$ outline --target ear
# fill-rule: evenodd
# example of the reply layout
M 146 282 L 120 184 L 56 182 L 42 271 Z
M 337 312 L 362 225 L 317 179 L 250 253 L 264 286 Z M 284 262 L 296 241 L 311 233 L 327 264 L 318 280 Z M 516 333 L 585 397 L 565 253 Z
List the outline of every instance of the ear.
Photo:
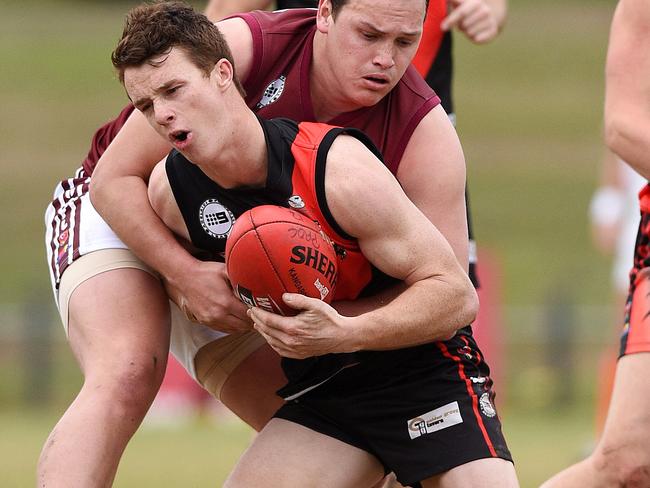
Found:
M 232 84 L 233 80 L 233 76 L 234 70 L 232 65 L 226 58 L 221 58 L 215 65 L 210 75 L 220 89 L 225 90 Z
M 332 6 L 330 0 L 319 0 L 319 4 L 317 9 L 316 24 L 317 29 L 322 33 L 327 33 L 334 20 L 332 16 Z

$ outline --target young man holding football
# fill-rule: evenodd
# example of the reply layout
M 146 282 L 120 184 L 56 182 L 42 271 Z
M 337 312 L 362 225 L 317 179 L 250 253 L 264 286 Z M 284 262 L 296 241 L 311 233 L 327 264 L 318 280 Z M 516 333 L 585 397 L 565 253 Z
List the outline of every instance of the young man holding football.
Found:
M 131 11 L 112 59 L 130 98 L 158 134 L 173 141 L 176 149 L 152 171 L 148 190 L 154 209 L 179 233 L 206 252 L 222 253 L 228 236 L 207 238 L 196 223 L 203 201 L 220 204 L 228 215 L 236 216 L 247 208 L 266 203 L 286 205 L 298 199 L 343 251 L 339 264 L 342 277 L 347 266 L 354 269 L 340 285 L 348 286 L 348 293 L 339 292 L 339 298 L 352 300 L 369 289 L 380 293 L 390 288 L 391 300 L 378 308 L 348 303 L 349 316 L 317 299 L 292 294 L 285 297 L 288 304 L 301 312 L 295 317 L 282 317 L 254 307 L 249 314 L 270 344 L 284 355 L 283 368 L 289 380 L 280 392 L 287 402 L 257 437 L 225 486 L 371 486 L 392 469 L 404 485 L 441 486 L 452 456 L 475 464 L 475 473 L 454 478 L 473 486 L 517 486 L 516 479 L 498 421 L 490 410 L 472 419 L 472 398 L 440 405 L 451 392 L 438 392 L 440 357 L 448 347 L 423 339 L 420 331 L 440 322 L 441 301 L 458 302 L 458 323 L 471 321 L 476 310 L 476 296 L 468 276 L 442 235 L 405 195 L 399 185 L 375 154 L 374 146 L 357 130 L 278 119 L 260 119 L 248 108 L 237 86 L 233 64 L 216 28 L 208 19 L 177 3 L 142 6 Z M 329 347 L 298 361 L 291 348 L 284 354 L 282 331 L 286 325 L 299 331 L 337 328 L 348 349 L 329 355 Z M 485 445 L 469 443 L 452 447 L 460 424 L 467 436 L 489 430 Z M 462 349 L 466 342 L 459 336 L 446 341 L 449 347 Z M 455 328 L 437 329 L 439 334 L 454 336 Z

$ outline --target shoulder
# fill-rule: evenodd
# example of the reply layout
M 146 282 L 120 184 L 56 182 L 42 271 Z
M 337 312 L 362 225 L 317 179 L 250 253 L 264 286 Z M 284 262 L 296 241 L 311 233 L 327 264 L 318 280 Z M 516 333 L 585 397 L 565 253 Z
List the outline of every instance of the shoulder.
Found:
M 315 26 L 316 10 L 312 9 L 286 9 L 288 10 L 270 11 L 263 11 L 259 10 L 237 15 L 242 19 L 252 28 L 258 28 L 265 33 L 297 34 L 310 29 Z
M 405 72 L 400 81 L 393 90 L 393 93 L 398 93 L 402 96 L 407 96 L 420 99 L 424 101 L 437 98 L 436 94 L 423 78 L 418 72 L 413 65 L 410 65 Z

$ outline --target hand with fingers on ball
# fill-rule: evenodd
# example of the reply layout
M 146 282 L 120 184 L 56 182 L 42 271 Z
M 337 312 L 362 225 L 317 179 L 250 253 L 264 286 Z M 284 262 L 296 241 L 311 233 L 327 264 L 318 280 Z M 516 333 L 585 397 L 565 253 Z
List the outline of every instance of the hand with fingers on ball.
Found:
M 345 317 L 340 316 L 329 304 L 333 298 L 338 274 L 338 257 L 333 243 L 324 233 L 317 222 L 296 210 L 272 205 L 263 205 L 245 212 L 237 219 L 228 239 L 226 249 L 226 261 L 227 273 L 236 296 L 245 304 L 250 307 L 249 314 L 258 330 L 278 353 L 287 357 L 301 358 L 329 352 L 332 342 L 340 342 L 337 338 L 342 330 L 340 324 L 345 322 Z

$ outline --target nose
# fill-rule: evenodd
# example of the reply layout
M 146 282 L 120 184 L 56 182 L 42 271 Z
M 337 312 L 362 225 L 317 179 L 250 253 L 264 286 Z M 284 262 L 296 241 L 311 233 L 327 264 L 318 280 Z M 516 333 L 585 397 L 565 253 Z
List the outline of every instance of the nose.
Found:
M 391 43 L 386 43 L 380 46 L 373 59 L 373 63 L 383 69 L 387 69 L 392 67 L 395 65 L 393 48 Z
M 154 101 L 154 115 L 156 123 L 164 126 L 170 123 L 175 119 L 175 115 L 173 111 L 169 105 L 159 101 Z

